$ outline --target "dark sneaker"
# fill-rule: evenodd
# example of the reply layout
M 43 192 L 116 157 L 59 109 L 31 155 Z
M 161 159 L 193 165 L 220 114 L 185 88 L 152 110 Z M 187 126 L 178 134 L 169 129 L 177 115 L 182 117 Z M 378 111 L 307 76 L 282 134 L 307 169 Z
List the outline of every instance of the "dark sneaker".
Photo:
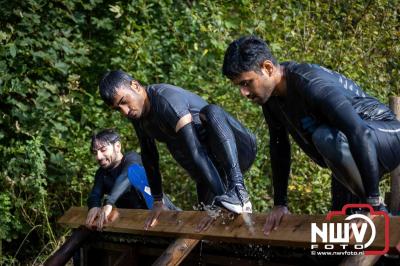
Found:
M 380 205 L 376 207 L 375 206 L 373 207 L 375 211 L 383 211 L 389 214 L 390 215 L 389 211 L 383 203 L 380 203 Z
M 225 208 L 232 212 L 239 214 L 242 213 L 252 213 L 252 205 L 250 201 L 250 199 L 247 192 L 243 186 L 241 185 L 235 185 L 234 187 L 230 189 L 224 194 L 220 196 L 216 196 L 215 199 L 215 204 L 217 205 Z
M 366 200 L 366 202 L 372 206 L 375 211 L 383 211 L 387 213 L 389 213 L 388 209 L 386 207 L 383 202 L 383 200 L 379 197 L 368 197 Z

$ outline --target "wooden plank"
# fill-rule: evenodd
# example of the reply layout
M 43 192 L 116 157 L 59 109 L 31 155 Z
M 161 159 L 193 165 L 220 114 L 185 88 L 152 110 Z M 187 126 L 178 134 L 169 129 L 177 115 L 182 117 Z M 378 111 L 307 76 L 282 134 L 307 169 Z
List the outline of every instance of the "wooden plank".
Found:
M 381 256 L 379 255 L 368 255 L 370 256 L 362 255 L 357 255 L 353 256 L 349 256 L 344 259 L 340 264 L 339 266 L 373 266 L 378 261 Z
M 400 207 L 400 164 L 395 170 L 391 172 L 391 192 L 390 207 L 390 211 L 393 215 L 397 215 L 399 213 Z M 400 119 L 400 97 L 390 97 L 390 107 L 396 116 L 399 121 Z
M 143 226 L 149 212 L 148 210 L 119 209 L 119 217 L 112 223 L 105 226 L 104 231 L 117 232 L 141 235 L 152 235 L 190 238 L 243 243 L 247 244 L 251 243 L 272 245 L 279 246 L 286 246 L 310 248 L 311 228 L 311 223 L 322 224 L 325 220 L 325 215 L 288 215 L 284 217 L 278 230 L 271 232 L 268 237 L 263 234 L 263 228 L 266 217 L 265 213 L 246 214 L 246 216 L 240 215 L 236 217 L 218 217 L 212 226 L 206 231 L 198 233 L 195 230 L 197 225 L 207 214 L 206 212 L 192 211 L 167 211 L 160 216 L 158 225 L 146 231 Z M 75 228 L 85 223 L 87 209 L 82 207 L 72 207 L 59 219 L 59 223 Z M 392 252 L 397 251 L 395 248 L 400 241 L 400 217 L 390 217 L 390 245 Z M 384 223 L 383 217 L 379 216 L 373 220 L 375 222 L 378 234 L 371 246 L 374 250 L 383 250 L 384 246 L 384 235 L 382 235 Z M 337 216 L 334 221 L 342 221 L 344 217 Z
M 161 266 L 165 265 L 168 266 L 172 266 L 179 265 L 184 259 L 190 253 L 192 249 L 196 247 L 200 240 L 199 239 L 183 238 L 179 238 L 169 245 L 169 246 L 163 253 L 153 264 L 153 266 Z

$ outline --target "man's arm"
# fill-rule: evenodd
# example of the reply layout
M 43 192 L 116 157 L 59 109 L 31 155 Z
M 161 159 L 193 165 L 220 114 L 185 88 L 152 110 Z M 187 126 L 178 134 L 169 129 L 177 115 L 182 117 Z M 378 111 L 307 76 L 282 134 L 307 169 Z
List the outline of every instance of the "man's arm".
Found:
M 139 155 L 133 152 L 129 152 L 124 155 L 124 157 L 122 161 L 121 170 L 117 178 L 116 179 L 112 189 L 109 196 L 107 197 L 106 204 L 109 205 L 115 205 L 115 204 L 121 196 L 121 195 L 130 190 L 131 186 L 131 184 L 128 177 L 128 172 L 130 167 L 134 165 L 142 165 L 142 163 Z
M 153 139 L 147 136 L 139 126 L 135 120 L 133 124 L 139 140 L 141 148 L 141 153 L 143 165 L 145 169 L 151 191 L 152 195 L 154 199 L 153 207 L 145 222 L 144 227 L 146 231 L 151 227 L 156 226 L 158 218 L 164 210 L 168 210 L 163 201 L 162 183 L 161 174 L 159 168 L 159 157 L 156 145 Z
M 291 157 L 290 144 L 287 129 L 277 121 L 274 118 L 268 111 L 267 107 L 263 105 L 263 110 L 264 116 L 269 128 L 270 138 L 270 151 L 272 174 L 274 193 L 274 206 L 267 216 L 264 228 L 264 234 L 268 235 L 272 229 L 276 230 L 278 227 L 284 215 L 289 213 L 287 206 L 287 191 L 291 162 Z
M 266 107 L 263 107 L 264 116 L 269 128 L 269 132 L 270 138 L 269 142 L 270 146 L 270 153 L 272 173 L 273 184 L 274 190 L 274 205 L 287 205 L 287 190 L 290 171 L 291 161 L 291 151 L 288 133 L 286 128 L 273 118 L 271 114 L 268 111 Z
M 130 183 L 128 177 L 127 169 L 118 176 L 112 189 L 106 200 L 105 204 L 108 205 L 115 205 L 115 204 L 121 196 L 123 194 L 128 191 L 130 187 Z
M 122 161 L 121 170 L 121 171 L 116 179 L 112 189 L 109 196 L 107 197 L 106 204 L 109 205 L 115 205 L 115 202 L 117 202 L 121 195 L 130 190 L 131 185 L 128 178 L 128 173 L 130 166 L 141 163 L 139 155 L 135 156 L 134 155 L 133 153 L 126 153 Z
M 137 123 L 133 122 L 134 127 L 137 135 L 139 139 L 141 150 L 141 154 L 143 165 L 145 169 L 151 191 L 153 197 L 155 201 L 161 201 L 163 197 L 162 184 L 162 180 L 160 171 L 159 166 L 159 156 L 157 148 L 154 139 L 153 139 L 146 135 Z
M 94 184 L 90 193 L 87 200 L 87 205 L 89 209 L 93 208 L 94 207 L 101 207 L 102 205 L 102 200 L 104 193 L 104 182 L 103 177 L 100 173 L 100 171 L 97 171 L 95 177 Z
M 99 213 L 101 209 L 102 202 L 102 198 L 104 194 L 104 182 L 103 178 L 97 170 L 95 177 L 95 181 L 91 192 L 88 197 L 87 202 L 88 207 L 89 209 L 86 221 L 86 225 L 88 228 L 92 228 L 93 221 L 94 221 L 99 214 Z

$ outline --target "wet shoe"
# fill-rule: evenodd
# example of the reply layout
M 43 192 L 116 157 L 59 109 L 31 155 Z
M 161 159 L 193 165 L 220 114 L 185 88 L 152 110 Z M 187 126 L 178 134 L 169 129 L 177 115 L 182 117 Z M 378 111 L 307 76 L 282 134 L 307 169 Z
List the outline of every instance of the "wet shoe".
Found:
M 224 194 L 220 196 L 216 196 L 215 199 L 215 204 L 217 205 L 225 208 L 232 212 L 239 214 L 242 213 L 252 213 L 252 204 L 251 204 L 249 196 L 245 188 L 241 185 L 235 185 L 234 187 L 230 189 Z
M 388 209 L 386 207 L 383 202 L 383 200 L 379 197 L 368 197 L 366 200 L 368 204 L 369 204 L 373 207 L 374 211 L 383 211 L 387 213 L 389 213 Z

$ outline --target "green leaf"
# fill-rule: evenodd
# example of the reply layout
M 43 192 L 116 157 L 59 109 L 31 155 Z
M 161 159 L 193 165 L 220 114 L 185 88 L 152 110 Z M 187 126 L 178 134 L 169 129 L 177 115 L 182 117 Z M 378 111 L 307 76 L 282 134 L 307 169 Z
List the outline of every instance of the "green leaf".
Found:
M 9 47 L 9 51 L 10 55 L 14 58 L 16 57 L 17 50 L 15 45 L 13 44 L 12 43 Z

